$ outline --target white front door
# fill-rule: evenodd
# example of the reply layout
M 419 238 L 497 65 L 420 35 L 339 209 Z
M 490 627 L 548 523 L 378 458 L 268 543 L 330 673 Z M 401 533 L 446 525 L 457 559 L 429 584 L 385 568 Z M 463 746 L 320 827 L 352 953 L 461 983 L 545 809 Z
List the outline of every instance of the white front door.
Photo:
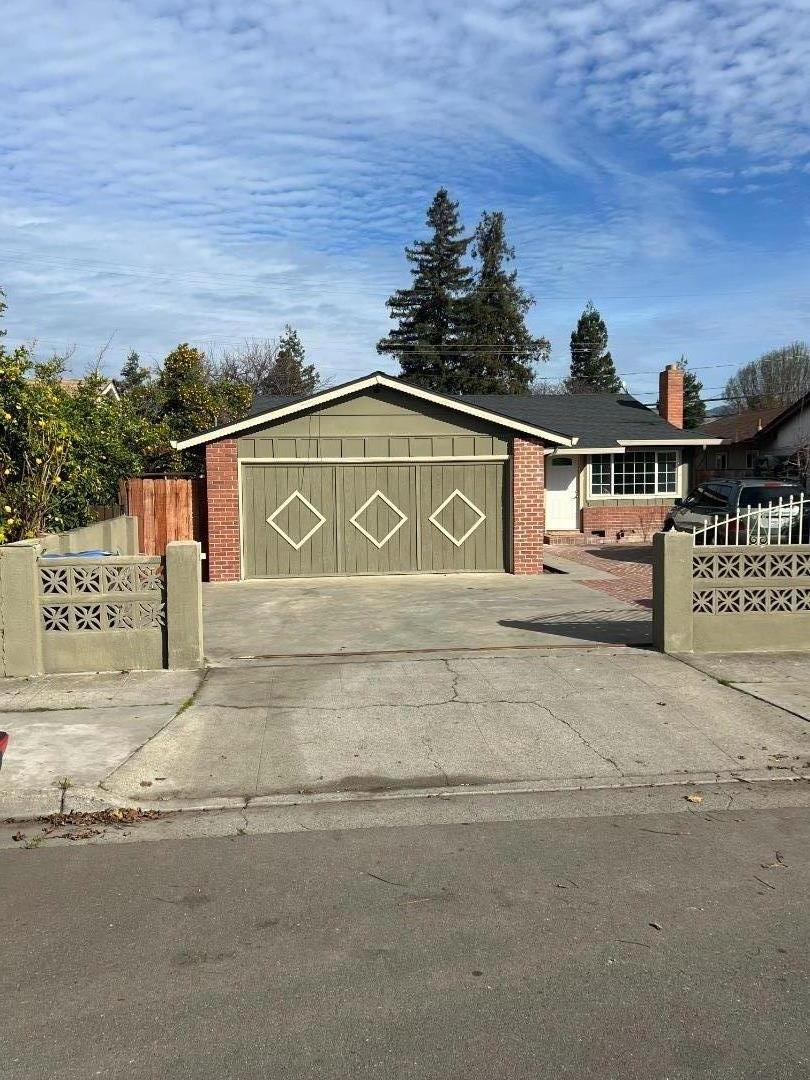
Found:
M 579 529 L 578 514 L 578 466 L 575 458 L 550 455 L 546 458 L 546 530 L 557 530 L 575 531 Z

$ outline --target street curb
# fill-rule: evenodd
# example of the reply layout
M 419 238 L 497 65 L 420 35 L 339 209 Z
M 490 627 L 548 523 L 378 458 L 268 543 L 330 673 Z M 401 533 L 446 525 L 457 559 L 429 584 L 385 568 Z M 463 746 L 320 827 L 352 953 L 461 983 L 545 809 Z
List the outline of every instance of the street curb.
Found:
M 705 786 L 723 784 L 810 783 L 810 771 L 736 771 L 664 774 L 649 776 L 630 776 L 617 780 L 613 777 L 597 777 L 569 780 L 516 781 L 494 784 L 448 786 L 424 788 L 403 788 L 392 791 L 364 791 L 279 794 L 248 797 L 216 797 L 192 799 L 141 800 L 118 796 L 101 788 L 72 788 L 65 801 L 67 811 L 99 810 L 120 807 L 156 810 L 172 814 L 211 811 L 293 807 L 298 806 L 335 806 L 354 803 L 392 803 L 405 800 L 469 798 L 475 796 L 498 796 L 604 791 Z M 0 805 L 0 819 L 22 823 L 58 811 L 59 793 L 50 795 L 46 803 L 21 803 L 18 807 Z

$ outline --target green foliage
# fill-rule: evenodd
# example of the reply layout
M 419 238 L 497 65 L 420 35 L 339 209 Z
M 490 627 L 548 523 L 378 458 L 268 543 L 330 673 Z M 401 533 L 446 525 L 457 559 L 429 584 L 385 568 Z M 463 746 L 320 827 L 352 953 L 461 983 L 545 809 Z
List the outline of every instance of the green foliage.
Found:
M 505 265 L 514 260 L 514 249 L 506 242 L 504 214 L 499 211 L 483 214 L 474 234 L 472 255 L 479 260 L 468 302 L 466 342 L 470 347 L 467 355 L 463 352 L 457 364 L 457 378 L 463 393 L 529 394 L 535 376 L 533 365 L 548 359 L 550 348 L 547 339 L 532 337 L 526 326 L 524 318 L 535 301 L 517 284 L 517 270 L 506 270 Z
M 411 265 L 412 285 L 393 294 L 387 302 L 390 317 L 399 324 L 377 343 L 377 352 L 398 357 L 403 377 L 412 382 L 445 393 L 462 393 L 464 380 L 459 377 L 459 370 L 465 365 L 462 353 L 467 331 L 467 298 L 471 284 L 471 270 L 461 264 L 472 239 L 464 236 L 458 213 L 458 203 L 451 201 L 446 189 L 440 188 L 427 212 L 427 224 L 431 230 L 431 237 L 406 248 L 406 258 Z
M 181 440 L 219 426 L 244 415 L 250 407 L 252 395 L 248 387 L 229 379 L 213 376 L 206 356 L 202 351 L 182 342 L 166 357 L 157 376 L 143 396 L 140 408 L 159 419 L 173 440 Z M 175 452 L 168 454 L 163 463 L 165 471 L 179 471 L 193 467 L 196 462 L 196 454 L 180 454 Z
M 266 381 L 266 388 L 262 388 L 265 394 L 284 396 L 306 396 L 315 392 L 321 379 L 314 365 L 306 363 L 305 349 L 296 330 L 287 324 L 280 338 L 274 366 Z
M 796 401 L 810 390 L 810 347 L 806 342 L 796 341 L 788 345 L 770 351 L 744 366 L 728 380 L 724 392 L 724 396 L 734 411 L 756 408 L 786 407 Z
M 707 413 L 706 407 L 703 397 L 703 384 L 694 373 L 688 370 L 688 361 L 683 354 L 677 364 L 684 373 L 684 429 L 699 429 L 705 421 Z
M 58 360 L 36 363 L 24 346 L 9 352 L 0 347 L 0 543 L 87 524 L 91 506 L 116 502 L 119 477 L 145 470 L 165 444 L 165 432 L 139 417 L 128 403 L 98 396 L 106 381 L 95 375 L 81 382 L 73 394 L 62 384 L 63 364 Z
M 213 372 L 216 378 L 225 379 L 247 386 L 253 396 L 306 396 L 323 387 L 323 380 L 313 364 L 307 364 L 304 347 L 297 332 L 287 324 L 280 339 L 248 339 L 233 350 L 225 352 L 221 360 L 213 365 Z
M 141 365 L 139 354 L 134 350 L 129 353 L 118 377 L 114 381 L 118 393 L 123 396 L 136 393 L 144 389 L 151 380 L 152 374 L 149 368 Z
M 606 326 L 599 312 L 589 300 L 570 338 L 571 362 L 568 390 L 572 393 L 620 393 L 622 388 L 610 353 L 607 349 L 608 335 Z

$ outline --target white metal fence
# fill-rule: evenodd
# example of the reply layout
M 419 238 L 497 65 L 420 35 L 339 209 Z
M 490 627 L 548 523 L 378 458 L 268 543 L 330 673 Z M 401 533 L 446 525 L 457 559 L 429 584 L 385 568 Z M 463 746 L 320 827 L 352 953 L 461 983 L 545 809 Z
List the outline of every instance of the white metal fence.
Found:
M 771 504 L 748 507 L 736 514 L 715 515 L 712 521 L 693 532 L 694 544 L 720 547 L 762 545 L 796 546 L 808 543 L 810 500 L 803 494 L 797 498 L 786 500 L 781 499 Z

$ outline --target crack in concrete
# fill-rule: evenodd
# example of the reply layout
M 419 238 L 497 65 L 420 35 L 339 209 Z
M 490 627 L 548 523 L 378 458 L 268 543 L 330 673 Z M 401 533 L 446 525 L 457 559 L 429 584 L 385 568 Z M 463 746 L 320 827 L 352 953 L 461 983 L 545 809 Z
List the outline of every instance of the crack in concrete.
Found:
M 556 714 L 547 706 L 537 701 L 531 703 L 547 712 L 552 718 L 565 726 L 574 733 L 587 748 L 603 761 L 613 767 L 619 775 L 623 775 L 623 771 L 618 765 L 615 760 L 604 754 L 595 746 L 585 738 L 583 734 L 569 721 Z

